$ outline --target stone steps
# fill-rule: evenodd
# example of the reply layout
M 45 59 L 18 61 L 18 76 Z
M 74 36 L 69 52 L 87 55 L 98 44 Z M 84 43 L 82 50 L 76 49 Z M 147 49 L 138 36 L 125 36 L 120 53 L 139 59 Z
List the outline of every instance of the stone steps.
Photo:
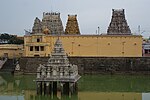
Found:
M 0 72 L 6 72 L 10 73 L 14 72 L 15 68 L 15 66 L 13 60 L 14 59 L 8 59 L 4 64 L 2 68 L 1 67 Z

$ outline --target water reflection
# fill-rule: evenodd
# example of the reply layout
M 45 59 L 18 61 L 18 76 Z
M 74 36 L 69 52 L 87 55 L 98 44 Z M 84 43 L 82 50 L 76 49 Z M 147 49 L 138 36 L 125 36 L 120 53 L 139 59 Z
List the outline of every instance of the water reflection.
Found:
M 65 97 L 65 96 L 61 98 L 61 95 L 58 91 L 57 98 L 54 99 L 56 100 L 102 100 L 150 100 L 150 80 L 149 76 L 122 76 L 116 75 L 112 76 L 108 75 L 96 75 L 92 76 L 86 75 L 88 76 L 82 76 L 78 83 L 78 95 L 70 97 Z M 36 86 L 34 80 L 36 76 L 32 75 L 18 76 L 13 76 L 10 74 L 0 74 L 0 100 L 50 100 L 51 97 L 49 96 L 40 96 L 36 95 Z
M 82 92 L 80 93 L 79 94 L 79 100 L 142 100 L 142 94 L 140 93 L 128 93 L 122 92 L 124 93 L 112 92 L 108 93 L 110 92 L 103 92 L 99 93 L 93 92 Z
M 0 96 L 0 100 L 24 100 L 24 97 L 22 96 Z
M 150 93 L 142 93 L 142 100 L 150 100 Z

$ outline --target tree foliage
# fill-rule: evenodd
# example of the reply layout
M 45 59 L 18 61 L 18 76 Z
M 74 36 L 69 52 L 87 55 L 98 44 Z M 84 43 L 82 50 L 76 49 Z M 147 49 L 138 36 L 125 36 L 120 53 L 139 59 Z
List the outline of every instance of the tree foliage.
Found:
M 6 33 L 2 33 L 4 34 L 0 34 L 0 44 L 24 44 L 24 41 L 18 38 L 16 37 L 18 36 L 8 34 Z

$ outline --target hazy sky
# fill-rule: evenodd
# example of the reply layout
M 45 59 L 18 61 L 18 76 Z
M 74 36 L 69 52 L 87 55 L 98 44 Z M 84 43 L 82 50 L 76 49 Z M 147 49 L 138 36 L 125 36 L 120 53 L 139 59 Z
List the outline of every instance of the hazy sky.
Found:
M 141 27 L 141 32 L 146 36 L 150 35 L 150 0 L 1 0 L 0 5 L 0 33 L 5 32 L 12 33 L 10 34 L 24 35 L 24 29 L 28 30 L 32 28 L 35 17 L 39 17 L 41 20 L 43 12 L 47 12 L 56 11 L 61 13 L 61 16 L 64 28 L 65 28 L 68 14 L 77 14 L 79 26 L 82 34 L 95 34 L 98 26 L 100 27 L 100 32 L 102 33 L 106 33 L 108 25 L 109 25 L 111 18 L 112 13 L 112 9 L 120 9 L 124 8 L 125 10 L 126 17 L 128 24 L 130 27 L 132 32 L 138 32 L 138 25 L 142 26 Z

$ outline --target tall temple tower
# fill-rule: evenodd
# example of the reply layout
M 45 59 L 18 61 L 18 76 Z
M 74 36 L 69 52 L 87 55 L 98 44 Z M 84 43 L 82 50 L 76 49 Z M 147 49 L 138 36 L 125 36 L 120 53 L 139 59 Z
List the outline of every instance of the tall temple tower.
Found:
M 33 28 L 32 29 L 32 34 L 40 33 L 51 34 L 55 35 L 64 34 L 64 32 L 62 22 L 60 17 L 60 13 L 52 12 L 50 13 L 43 13 L 43 18 L 41 22 L 38 18 L 35 19 Z
M 32 29 L 32 34 L 38 33 L 42 33 L 42 24 L 39 18 L 37 16 L 36 19 L 34 21 L 34 25 Z
M 68 15 L 68 20 L 66 25 L 65 34 L 74 34 L 72 35 L 76 34 L 80 34 L 80 32 L 77 20 L 77 15 Z
M 52 12 L 50 13 L 43 13 L 42 25 L 42 29 L 44 30 L 48 28 L 50 33 L 48 34 L 54 34 L 58 35 L 59 34 L 63 34 L 64 33 L 63 28 L 62 22 L 60 17 L 60 13 Z
M 107 34 L 122 34 L 120 35 L 125 34 L 129 34 L 130 36 L 131 32 L 131 31 L 129 27 L 125 18 L 125 16 L 124 9 L 112 9 L 112 18 L 109 26 L 107 32 Z

